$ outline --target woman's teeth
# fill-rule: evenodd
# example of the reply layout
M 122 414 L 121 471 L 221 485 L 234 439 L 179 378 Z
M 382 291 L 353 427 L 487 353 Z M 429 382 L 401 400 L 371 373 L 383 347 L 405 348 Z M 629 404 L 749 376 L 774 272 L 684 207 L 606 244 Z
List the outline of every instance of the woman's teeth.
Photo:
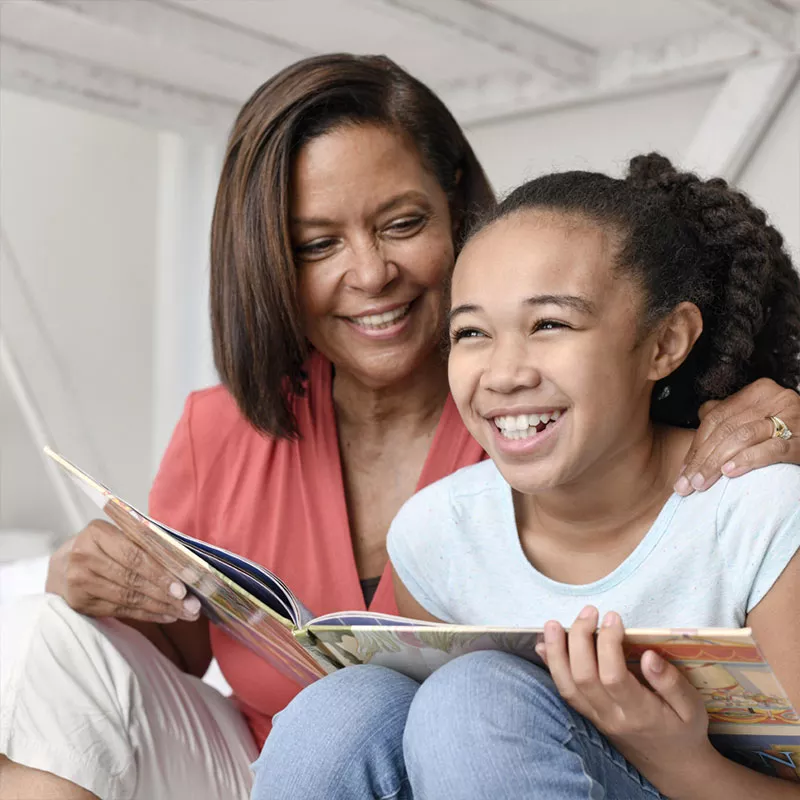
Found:
M 562 410 L 553 410 L 553 411 L 536 414 L 495 417 L 494 423 L 505 438 L 514 439 L 526 438 L 542 431 L 548 423 L 556 421 L 562 414 Z
M 388 327 L 407 315 L 410 309 L 410 303 L 403 306 L 381 314 L 366 315 L 357 317 L 351 317 L 350 320 L 357 325 L 367 329 L 376 330 Z

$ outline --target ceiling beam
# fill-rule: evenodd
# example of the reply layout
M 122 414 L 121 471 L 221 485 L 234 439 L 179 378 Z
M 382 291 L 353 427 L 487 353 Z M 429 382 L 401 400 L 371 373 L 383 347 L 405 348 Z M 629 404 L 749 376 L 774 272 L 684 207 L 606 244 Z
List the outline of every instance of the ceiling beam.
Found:
M 289 42 L 213 17 L 209 17 L 190 7 L 173 5 L 162 0 L 138 0 L 134 3 L 115 0 L 38 0 L 45 4 L 110 27 L 120 29 L 165 46 L 176 46 L 234 64 L 256 69 L 267 75 L 306 55 L 310 55 L 311 51 L 298 44 Z
M 798 23 L 798 15 L 783 7 L 766 0 L 694 0 L 695 4 L 709 10 L 720 17 L 722 23 L 747 35 L 764 45 L 786 51 L 796 50 L 799 44 L 797 39 Z
M 798 59 L 790 57 L 743 66 L 731 72 L 708 110 L 683 160 L 687 167 L 706 175 L 718 175 L 733 183 L 737 181 L 798 76 Z
M 732 69 L 755 60 L 759 55 L 759 47 L 750 38 L 739 33 L 722 29 L 714 29 L 616 50 L 600 56 L 594 78 L 583 86 L 566 83 L 549 85 L 539 80 L 520 81 L 515 85 L 490 81 L 462 82 L 440 89 L 442 96 L 464 125 L 491 124 L 502 119 L 545 112 L 562 107 L 580 105 L 683 85 L 722 78 Z
M 382 0 L 385 4 L 422 17 L 429 23 L 433 22 L 456 31 L 466 37 L 489 45 L 498 50 L 515 55 L 523 62 L 537 67 L 553 77 L 578 81 L 588 79 L 594 67 L 595 57 L 593 51 L 556 34 L 534 25 L 529 22 L 485 6 L 476 0 Z
M 134 121 L 139 124 L 148 124 L 219 138 L 229 129 L 239 109 L 239 103 L 145 79 L 4 38 L 0 42 L 0 79 L 6 88 Z

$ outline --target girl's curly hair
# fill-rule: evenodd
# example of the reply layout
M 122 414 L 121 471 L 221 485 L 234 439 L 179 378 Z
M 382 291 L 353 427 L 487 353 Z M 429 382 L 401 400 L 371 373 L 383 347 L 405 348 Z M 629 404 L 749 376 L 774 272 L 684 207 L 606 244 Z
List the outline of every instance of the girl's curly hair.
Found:
M 512 192 L 470 235 L 497 220 L 523 210 L 538 208 L 580 215 L 605 226 L 611 226 L 619 238 L 615 266 L 633 276 L 645 290 L 644 329 L 648 330 L 682 301 L 695 302 L 702 314 L 705 329 L 682 366 L 654 387 L 651 416 L 656 422 L 693 427 L 698 424 L 698 410 L 704 401 L 725 397 L 763 376 L 793 390 L 800 386 L 800 279 L 783 244 L 783 238 L 748 197 L 719 178 L 704 181 L 695 174 L 676 170 L 666 157 L 653 153 L 632 158 L 626 178 L 621 181 L 599 173 L 576 171 L 551 174 L 529 181 Z

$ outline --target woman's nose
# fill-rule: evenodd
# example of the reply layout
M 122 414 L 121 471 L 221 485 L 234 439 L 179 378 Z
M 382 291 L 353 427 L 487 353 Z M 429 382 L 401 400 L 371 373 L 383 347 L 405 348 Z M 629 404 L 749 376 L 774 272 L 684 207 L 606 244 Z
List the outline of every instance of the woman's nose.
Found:
M 347 283 L 349 287 L 371 295 L 379 295 L 397 275 L 398 271 L 396 264 L 385 256 L 380 247 L 373 242 L 368 242 L 354 248 L 350 254 L 350 262 L 347 277 Z

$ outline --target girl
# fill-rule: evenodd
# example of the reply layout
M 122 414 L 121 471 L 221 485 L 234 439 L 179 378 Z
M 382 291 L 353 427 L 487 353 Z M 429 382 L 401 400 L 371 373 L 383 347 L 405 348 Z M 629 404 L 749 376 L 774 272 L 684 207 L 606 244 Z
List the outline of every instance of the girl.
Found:
M 405 504 L 388 536 L 399 608 L 405 616 L 469 624 L 546 626 L 541 652 L 550 672 L 505 653 L 475 653 L 452 661 L 420 686 L 405 676 L 372 666 L 344 670 L 310 687 L 282 713 L 256 767 L 255 798 L 615 798 L 798 798 L 794 784 L 761 775 L 722 757 L 709 743 L 703 700 L 677 670 L 650 651 L 642 657 L 643 685 L 627 669 L 622 653 L 623 623 L 631 627 L 750 627 L 795 705 L 800 705 L 800 554 L 800 468 L 776 465 L 685 498 L 673 492 L 672 478 L 685 458 L 703 401 L 726 396 L 761 375 L 793 388 L 800 384 L 800 284 L 778 234 L 744 196 L 719 181 L 676 172 L 665 158 L 653 155 L 633 159 L 625 181 L 581 171 L 547 176 L 519 187 L 471 238 L 457 260 L 451 288 L 449 379 L 454 400 L 469 431 L 492 458 L 429 486 Z M 763 423 L 788 436 L 778 418 Z M 297 766 L 313 758 L 313 771 Z

